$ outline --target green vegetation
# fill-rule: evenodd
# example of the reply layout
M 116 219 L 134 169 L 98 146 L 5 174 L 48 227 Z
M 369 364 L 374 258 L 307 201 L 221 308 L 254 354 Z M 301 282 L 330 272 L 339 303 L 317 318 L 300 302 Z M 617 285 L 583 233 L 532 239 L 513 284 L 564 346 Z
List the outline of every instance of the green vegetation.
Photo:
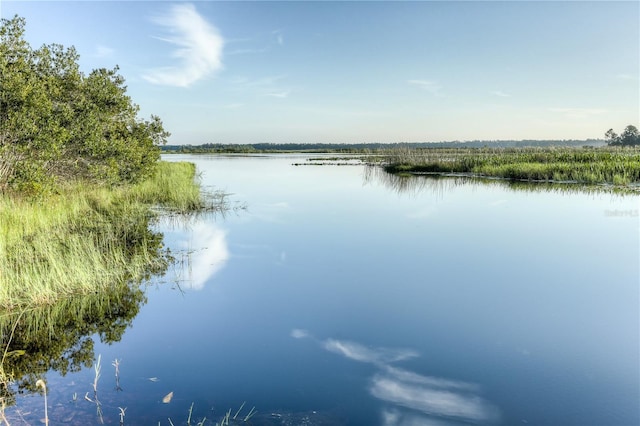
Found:
M 162 235 L 149 230 L 157 206 L 181 213 L 205 209 L 213 204 L 201 197 L 199 185 L 195 183 L 195 166 L 191 164 L 160 162 L 160 145 L 164 144 L 168 135 L 157 116 L 148 121 L 137 118 L 139 109 L 126 94 L 124 80 L 116 70 L 98 69 L 86 75 L 80 72 L 76 50 L 53 44 L 34 49 L 24 40 L 25 20 L 17 17 L 0 20 L 0 310 L 11 310 L 31 306 L 54 303 L 71 295 L 101 292 L 120 282 L 136 282 L 150 274 L 163 271 L 170 259 L 162 244 Z
M 72 185 L 66 186 L 57 194 L 42 198 L 26 198 L 15 195 L 0 197 L 0 309 L 16 309 L 20 307 L 54 303 L 73 294 L 89 294 L 106 290 L 116 283 L 129 280 L 137 281 L 151 274 L 163 271 L 170 259 L 162 244 L 162 235 L 149 230 L 155 216 L 149 207 L 161 204 L 172 211 L 181 212 L 216 208 L 215 204 L 208 204 L 201 198 L 199 185 L 194 181 L 195 168 L 192 164 L 160 162 L 153 175 L 139 184 L 108 188 L 102 186 Z
M 106 343 L 118 341 L 145 300 L 141 284 L 152 275 L 164 273 L 173 257 L 163 246 L 163 235 L 151 230 L 160 210 L 182 214 L 225 207 L 202 197 L 193 164 L 160 162 L 160 148 L 168 136 L 158 116 L 146 121 L 138 118 L 139 107 L 127 96 L 123 78 L 117 73 L 118 68 L 93 70 L 87 75 L 79 71 L 76 49 L 53 44 L 34 49 L 24 40 L 25 20 L 17 17 L 0 20 L 0 421 L 9 424 L 4 409 L 15 404 L 15 393 L 43 391 L 45 399 L 44 423 L 48 424 L 46 383 L 42 378 L 50 370 L 65 374 L 91 365 L 94 359 L 92 336 L 96 334 Z M 100 362 L 97 358 L 94 397 L 99 416 L 102 411 L 97 396 Z
M 52 192 L 58 185 L 79 179 L 109 185 L 137 182 L 152 174 L 160 155 L 160 145 L 164 144 L 169 134 L 163 129 L 161 120 L 153 115 L 149 121 L 138 118 L 139 107 L 126 94 L 126 86 L 117 69 L 96 69 L 86 75 L 79 70 L 78 55 L 75 49 L 53 44 L 34 49 L 24 39 L 26 20 L 17 17 L 0 20 L 0 192 L 13 191 L 35 194 Z
M 91 366 L 95 358 L 93 336 L 97 335 L 102 343 L 111 343 L 119 341 L 146 300 L 143 289 L 124 282 L 120 282 L 113 285 L 106 291 L 65 299 L 54 305 L 35 308 L 19 312 L 5 312 L 0 315 L 0 343 L 3 350 L 0 354 L 0 407 L 8 407 L 16 404 L 16 393 L 34 393 L 38 391 L 38 383 L 45 374 L 52 370 L 63 376 Z
M 363 153 L 368 154 L 398 148 L 475 148 L 490 147 L 495 148 L 540 147 L 560 146 L 564 147 L 601 146 L 605 144 L 602 140 L 592 139 L 585 140 L 494 140 L 488 141 L 484 140 L 439 142 L 412 142 L 390 143 L 358 143 L 354 144 L 330 143 L 269 143 L 235 144 L 208 143 L 197 145 L 165 145 L 160 148 L 165 153 L 178 153 L 185 154 L 208 153 L 238 154 L 277 153 L 325 153 L 329 152 L 340 153 Z
M 613 146 L 636 146 L 640 145 L 640 132 L 635 126 L 631 125 L 626 127 L 621 135 L 617 135 L 611 128 L 605 133 L 605 137 L 608 145 Z
M 640 183 L 640 149 L 607 147 L 593 148 L 552 148 L 442 149 L 397 149 L 387 151 L 384 156 L 384 169 L 391 173 L 461 173 L 475 176 L 496 177 L 517 180 L 558 182 L 573 182 L 589 184 L 601 184 L 624 185 Z

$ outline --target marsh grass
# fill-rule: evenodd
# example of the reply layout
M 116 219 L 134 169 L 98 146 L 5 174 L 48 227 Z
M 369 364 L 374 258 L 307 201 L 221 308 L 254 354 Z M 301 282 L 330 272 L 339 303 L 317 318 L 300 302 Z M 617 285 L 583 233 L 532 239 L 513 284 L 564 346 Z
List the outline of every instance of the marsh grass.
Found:
M 496 177 L 514 180 L 557 182 L 569 182 L 591 184 L 627 185 L 640 183 L 640 148 L 567 148 L 552 147 L 548 148 L 481 148 L 459 149 L 403 148 L 390 149 L 384 153 L 384 169 L 392 173 L 464 173 L 476 176 L 489 177 Z
M 160 162 L 154 177 L 134 186 L 112 187 L 91 187 L 81 184 L 68 185 L 57 194 L 43 199 L 28 199 L 6 194 L 0 198 L 0 310 L 10 310 L 28 306 L 52 304 L 64 297 L 77 294 L 88 294 L 103 291 L 116 282 L 135 280 L 166 268 L 169 259 L 162 246 L 162 235 L 152 232 L 150 226 L 157 215 L 158 208 L 180 213 L 219 208 L 215 203 L 201 196 L 193 164 Z
M 152 178 L 132 187 L 124 194 L 135 202 L 140 202 L 150 205 L 160 206 L 164 209 L 184 213 L 216 209 L 221 207 L 217 204 L 208 202 L 208 196 L 202 193 L 194 163 L 182 162 L 159 162 L 155 172 Z

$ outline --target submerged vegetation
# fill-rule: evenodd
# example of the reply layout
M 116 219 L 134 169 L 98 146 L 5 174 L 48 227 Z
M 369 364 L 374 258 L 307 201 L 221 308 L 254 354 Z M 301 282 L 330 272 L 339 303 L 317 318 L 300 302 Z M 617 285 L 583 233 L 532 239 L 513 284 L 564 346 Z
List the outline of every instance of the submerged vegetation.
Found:
M 396 149 L 387 151 L 383 156 L 384 168 L 389 173 L 433 173 L 448 174 L 453 173 L 487 177 L 496 177 L 514 180 L 557 182 L 571 182 L 589 184 L 627 185 L 640 183 L 640 148 L 561 148 L 551 147 L 549 148 L 522 148 L 434 149 Z

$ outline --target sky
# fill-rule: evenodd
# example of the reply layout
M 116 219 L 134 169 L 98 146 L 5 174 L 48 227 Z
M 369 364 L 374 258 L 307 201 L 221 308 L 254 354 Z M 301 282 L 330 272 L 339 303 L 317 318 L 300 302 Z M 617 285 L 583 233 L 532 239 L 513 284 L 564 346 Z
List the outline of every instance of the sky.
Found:
M 118 65 L 128 87 L 128 93 L 141 109 L 141 119 L 158 114 L 171 135 L 169 144 L 238 143 L 342 143 L 601 138 L 610 127 L 619 133 L 630 123 L 640 128 L 640 2 L 636 1 L 353 1 L 206 1 L 186 2 L 150 1 L 0 1 L 0 18 L 10 18 L 17 14 L 27 20 L 26 37 L 33 47 L 53 43 L 77 47 L 83 71 Z

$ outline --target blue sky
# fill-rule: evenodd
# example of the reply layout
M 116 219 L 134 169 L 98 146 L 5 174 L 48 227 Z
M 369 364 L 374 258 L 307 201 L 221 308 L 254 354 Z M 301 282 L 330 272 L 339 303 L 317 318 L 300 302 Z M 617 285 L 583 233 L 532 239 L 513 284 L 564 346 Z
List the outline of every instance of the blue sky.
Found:
M 574 139 L 601 138 L 610 127 L 619 132 L 628 124 L 640 125 L 640 2 L 564 1 L 283 2 L 49 1 L 37 2 L 0 0 L 0 16 L 7 19 L 17 14 L 27 19 L 27 38 L 34 47 L 48 42 L 77 47 L 83 70 L 119 65 L 133 100 L 141 106 L 142 116 L 159 115 L 172 135 L 171 144 L 286 142 L 332 143 L 520 139 Z

